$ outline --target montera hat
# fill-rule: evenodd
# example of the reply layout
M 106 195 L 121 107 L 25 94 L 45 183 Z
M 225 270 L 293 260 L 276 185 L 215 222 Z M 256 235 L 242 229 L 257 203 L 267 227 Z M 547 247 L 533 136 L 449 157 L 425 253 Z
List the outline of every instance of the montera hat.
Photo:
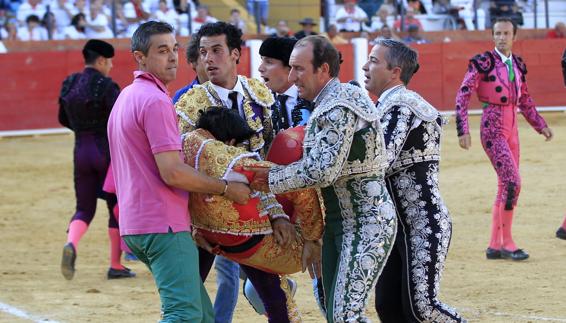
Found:
M 114 49 L 112 45 L 104 41 L 96 39 L 92 39 L 88 41 L 87 42 L 82 51 L 84 56 L 86 57 L 88 51 L 89 51 L 97 53 L 101 56 L 106 58 L 110 58 L 114 57 Z
M 300 21 L 299 22 L 300 25 L 317 25 L 317 23 L 311 18 L 305 18 Z
M 259 54 L 262 56 L 268 57 L 280 60 L 284 63 L 285 66 L 289 66 L 289 61 L 291 53 L 297 40 L 298 39 L 293 38 L 281 37 L 271 37 L 264 40 L 259 50 Z

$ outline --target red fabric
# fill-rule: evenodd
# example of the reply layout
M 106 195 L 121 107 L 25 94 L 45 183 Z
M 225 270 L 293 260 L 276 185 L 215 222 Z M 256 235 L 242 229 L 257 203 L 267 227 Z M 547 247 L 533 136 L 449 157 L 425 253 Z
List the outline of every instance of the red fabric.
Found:
M 546 38 L 551 39 L 555 39 L 566 38 L 565 35 L 562 34 L 557 32 L 556 30 L 552 30 L 547 33 Z
M 489 245 L 489 247 L 496 250 L 500 250 L 502 245 L 501 238 L 501 218 L 499 212 L 499 204 L 495 204 L 493 205 L 492 214 L 492 218 L 491 237 Z

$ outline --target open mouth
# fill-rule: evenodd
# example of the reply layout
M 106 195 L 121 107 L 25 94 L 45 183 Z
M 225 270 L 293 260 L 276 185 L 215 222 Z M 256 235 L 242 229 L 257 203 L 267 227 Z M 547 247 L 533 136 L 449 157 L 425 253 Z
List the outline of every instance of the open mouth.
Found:
M 207 70 L 207 72 L 211 72 L 216 71 L 219 69 L 215 67 L 209 67 L 205 70 Z
M 265 83 L 268 83 L 270 79 L 266 77 L 262 76 L 261 76 Z

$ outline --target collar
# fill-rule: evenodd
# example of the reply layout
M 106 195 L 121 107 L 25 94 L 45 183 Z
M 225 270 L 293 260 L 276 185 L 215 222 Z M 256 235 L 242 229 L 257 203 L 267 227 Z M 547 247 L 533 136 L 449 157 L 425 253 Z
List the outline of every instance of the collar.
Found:
M 389 94 L 395 90 L 399 88 L 404 86 L 405 85 L 401 84 L 392 87 L 386 90 L 382 93 L 378 99 L 378 102 L 384 102 L 384 101 Z
M 152 82 L 156 84 L 159 89 L 168 95 L 169 95 L 169 92 L 166 86 L 157 77 L 150 73 L 149 72 L 137 70 L 138 71 L 134 71 L 134 79 L 144 79 Z
M 230 92 L 236 91 L 237 92 L 243 96 L 241 97 L 245 97 L 245 93 L 239 77 L 238 75 L 236 82 L 236 83 L 233 89 L 227 89 L 219 86 L 210 82 L 211 85 L 218 95 L 219 98 L 224 102 L 229 100 L 228 96 Z
M 330 84 L 335 80 L 337 80 L 337 78 L 331 78 L 320 91 L 317 95 L 313 100 L 313 103 L 314 105 L 319 97 L 329 85 Z
M 508 60 L 506 59 L 511 59 L 512 57 L 512 53 L 507 57 L 496 48 L 495 47 L 495 52 L 498 54 L 502 61 L 502 62 L 506 62 Z
M 293 84 L 292 86 L 283 93 L 281 94 L 287 95 L 289 97 L 295 98 L 295 100 L 298 96 L 298 88 Z

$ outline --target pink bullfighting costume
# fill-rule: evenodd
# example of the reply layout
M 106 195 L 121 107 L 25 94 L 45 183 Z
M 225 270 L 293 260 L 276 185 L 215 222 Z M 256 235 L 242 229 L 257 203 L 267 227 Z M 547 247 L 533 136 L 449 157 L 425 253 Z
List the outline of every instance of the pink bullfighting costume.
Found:
M 516 247 L 511 234 L 513 214 L 521 188 L 521 180 L 519 172 L 519 143 L 516 108 L 518 108 L 531 126 L 539 133 L 547 126 L 546 122 L 536 110 L 534 102 L 528 91 L 525 77 L 527 72 L 526 65 L 520 57 L 513 55 L 504 61 L 498 51 L 493 50 L 475 56 L 470 60 L 468 70 L 456 97 L 456 123 L 458 136 L 469 134 L 468 109 L 472 93 L 476 90 L 479 99 L 483 104 L 483 112 L 481 120 L 480 132 L 482 145 L 492 164 L 497 174 L 498 180 L 498 189 L 492 213 L 492 230 L 490 244 L 486 254 L 489 259 L 507 257 L 516 260 L 526 259 L 528 255 Z

